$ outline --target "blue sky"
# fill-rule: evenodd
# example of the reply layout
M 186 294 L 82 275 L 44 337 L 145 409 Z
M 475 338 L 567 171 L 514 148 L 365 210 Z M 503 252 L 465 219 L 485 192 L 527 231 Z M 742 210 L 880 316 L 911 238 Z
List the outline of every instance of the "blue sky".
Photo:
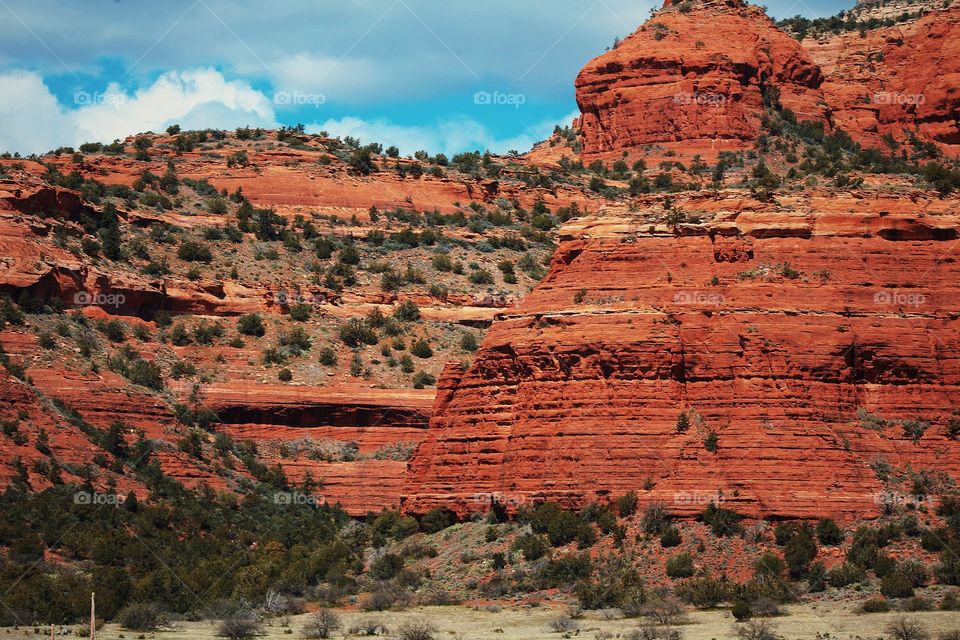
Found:
M 548 135 L 555 124 L 568 124 L 576 111 L 572 81 L 585 63 L 648 19 L 653 2 L 646 0 L 487 0 L 480 2 L 425 0 L 61 0 L 0 0 L 0 151 L 40 152 L 89 140 L 105 141 L 179 122 L 185 126 L 226 128 L 304 123 L 311 132 L 321 130 L 399 146 L 405 154 L 420 148 L 451 153 L 468 149 L 525 150 Z M 773 17 L 833 15 L 853 3 L 784 0 L 767 4 Z

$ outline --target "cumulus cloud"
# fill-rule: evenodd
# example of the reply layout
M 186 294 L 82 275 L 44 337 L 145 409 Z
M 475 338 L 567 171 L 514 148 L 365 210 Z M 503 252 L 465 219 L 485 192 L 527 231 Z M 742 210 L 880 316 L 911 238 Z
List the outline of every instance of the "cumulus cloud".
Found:
M 273 100 L 243 81 L 227 79 L 213 68 L 165 73 L 148 87 L 129 93 L 112 83 L 103 92 L 74 94 L 71 106 L 60 104 L 40 76 L 32 72 L 16 70 L 0 74 L 0 95 L 7 96 L 0 104 L 0 150 L 40 153 L 62 146 L 75 146 L 90 141 L 108 142 L 140 132 L 161 131 L 174 122 L 188 129 L 212 127 L 226 129 L 248 126 L 277 127 Z M 530 149 L 534 143 L 547 138 L 556 124 L 567 125 L 577 114 L 539 120 L 527 125 L 519 112 L 510 119 L 517 134 L 499 135 L 478 119 L 463 116 L 441 119 L 434 123 L 411 125 L 398 124 L 387 118 L 367 119 L 352 117 L 332 118 L 307 126 L 312 133 L 324 130 L 338 136 L 353 136 L 365 141 L 397 146 L 406 155 L 420 149 L 453 154 L 469 148 L 503 153 L 515 149 L 522 152 Z
M 467 117 L 442 120 L 433 126 L 416 126 L 398 125 L 386 119 L 369 120 L 353 117 L 329 120 L 307 126 L 307 130 L 314 133 L 324 130 L 335 136 L 350 136 L 358 138 L 364 142 L 377 142 L 387 146 L 393 145 L 398 147 L 402 153 L 409 155 L 421 149 L 434 153 L 439 152 L 454 154 L 466 149 L 489 150 L 495 153 L 505 153 L 511 150 L 527 151 L 536 143 L 549 137 L 556 125 L 569 125 L 579 112 L 575 112 L 564 116 L 542 120 L 530 125 L 521 124 L 524 129 L 522 133 L 516 135 L 501 137 L 493 133 L 480 121 Z
M 164 73 L 150 86 L 128 94 L 115 84 L 110 84 L 104 92 L 83 92 L 73 95 L 73 105 L 66 107 L 60 105 L 41 77 L 34 73 L 16 70 L 0 74 L 0 95 L 6 96 L 0 107 L 0 149 L 26 153 L 41 152 L 61 146 L 76 146 L 85 141 L 110 141 L 143 131 L 159 131 L 175 121 L 188 128 L 218 127 L 225 128 L 246 125 L 271 127 L 276 125 L 272 100 L 243 81 L 229 80 L 213 68 Z
M 24 153 L 35 152 L 73 142 L 75 132 L 67 117 L 38 74 L 15 70 L 0 75 L 0 95 L 5 96 L 0 102 L 0 150 L 20 151 Z

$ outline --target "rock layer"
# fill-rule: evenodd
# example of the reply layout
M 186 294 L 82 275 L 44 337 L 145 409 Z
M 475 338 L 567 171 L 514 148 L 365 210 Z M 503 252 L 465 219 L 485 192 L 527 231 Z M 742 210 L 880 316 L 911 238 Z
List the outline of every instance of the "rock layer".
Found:
M 831 203 L 827 193 L 789 211 L 723 212 L 723 197 L 711 223 L 670 229 L 645 212 L 615 211 L 568 226 L 547 278 L 520 306 L 494 323 L 471 369 L 449 368 L 441 383 L 429 433 L 412 461 L 406 509 L 414 513 L 445 506 L 465 515 L 498 500 L 510 508 L 529 501 L 556 500 L 573 508 L 635 489 L 643 502 L 664 502 L 677 515 L 694 515 L 715 499 L 745 514 L 772 518 L 865 517 L 876 514 L 886 490 L 874 470 L 884 463 L 902 470 L 960 472 L 960 445 L 943 435 L 960 390 L 958 299 L 956 292 L 959 221 L 955 213 L 890 214 L 871 199 L 833 201 L 833 209 L 809 207 L 816 202 Z M 911 420 L 926 426 L 920 438 L 910 433 Z M 691 419 L 687 431 L 677 428 L 681 412 Z M 702 210 L 706 198 L 686 204 Z
M 759 8 L 747 6 L 739 0 L 697 2 L 690 12 L 669 5 L 614 49 L 590 62 L 581 72 L 576 81 L 584 155 L 588 158 L 611 156 L 649 144 L 683 143 L 684 153 L 699 151 L 709 156 L 723 150 L 743 148 L 758 137 L 765 96 L 770 100 L 778 93 L 782 104 L 805 119 L 827 121 L 827 112 L 822 103 L 822 73 L 798 42 L 781 32 Z
M 821 41 L 805 41 L 805 46 L 827 75 L 823 87 L 825 98 L 831 107 L 834 124 L 850 133 L 857 141 L 867 146 L 882 147 L 884 135 L 902 143 L 913 136 L 922 141 L 934 143 L 949 156 L 960 156 L 960 16 L 960 5 L 950 9 L 931 13 L 915 22 L 869 32 L 862 36 L 857 33 L 846 33 Z
M 760 120 L 765 108 L 778 103 L 802 119 L 844 129 L 865 146 L 884 147 L 887 135 L 900 144 L 915 140 L 932 143 L 953 158 L 960 152 L 960 6 L 934 11 L 913 22 L 867 32 L 847 32 L 819 40 L 807 39 L 802 45 L 778 29 L 758 7 L 747 7 L 738 0 L 707 0 L 686 11 L 670 3 L 615 48 L 592 61 L 581 71 L 576 83 L 583 156 L 589 160 L 618 158 L 623 152 L 638 153 L 646 145 L 656 145 L 687 158 L 695 153 L 711 159 L 722 151 L 751 148 L 760 134 Z

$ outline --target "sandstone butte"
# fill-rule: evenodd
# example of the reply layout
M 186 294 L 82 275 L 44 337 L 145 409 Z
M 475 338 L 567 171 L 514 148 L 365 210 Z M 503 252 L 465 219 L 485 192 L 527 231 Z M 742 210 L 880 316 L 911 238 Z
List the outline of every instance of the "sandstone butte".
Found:
M 574 508 L 636 490 L 642 503 L 663 502 L 676 514 L 694 516 L 711 500 L 758 518 L 809 518 L 829 516 L 847 520 L 877 516 L 886 487 L 877 479 L 876 466 L 886 464 L 899 471 L 960 473 L 960 445 L 943 434 L 956 405 L 960 375 L 960 303 L 956 294 L 960 224 L 956 202 L 918 197 L 908 207 L 899 197 L 815 191 L 780 199 L 781 207 L 746 208 L 735 193 L 686 197 L 678 207 L 707 213 L 708 222 L 669 228 L 654 204 L 633 212 L 617 208 L 567 225 L 548 275 L 529 297 L 495 321 L 470 369 L 451 366 L 441 381 L 429 432 L 411 462 L 405 510 L 416 512 L 448 507 L 464 516 L 498 500 L 508 511 L 524 503 L 553 500 Z M 907 436 L 902 420 L 929 424 L 920 438 Z M 883 419 L 880 428 L 871 429 L 858 411 Z M 687 431 L 677 429 L 680 413 L 691 417 Z M 716 434 L 716 451 L 706 446 L 711 434 Z
M 960 6 L 932 12 L 917 21 L 871 32 L 863 39 L 855 32 L 801 44 L 780 30 L 761 9 L 736 0 L 700 0 L 683 10 L 668 0 L 664 8 L 618 46 L 587 64 L 576 80 L 577 98 L 582 114 L 575 126 L 582 131 L 583 154 L 587 160 L 637 156 L 648 145 L 688 158 L 695 154 L 714 159 L 721 151 L 737 151 L 752 147 L 759 135 L 765 97 L 770 104 L 778 94 L 781 107 L 792 110 L 800 120 L 822 122 L 828 130 L 839 126 L 864 145 L 880 147 L 885 134 L 902 143 L 915 135 L 920 141 L 932 142 L 954 158 L 960 153 L 960 80 Z
M 406 473 L 406 461 L 371 456 L 381 447 L 416 445 L 427 426 L 434 397 L 433 390 L 373 389 L 370 382 L 332 384 L 322 379 L 309 386 L 290 387 L 246 379 L 253 351 L 192 346 L 173 347 L 177 355 L 219 371 L 225 382 L 204 387 L 204 403 L 219 414 L 222 430 L 240 442 L 256 442 L 262 463 L 281 464 L 291 481 L 300 482 L 309 474 L 324 485 L 323 497 L 357 516 L 399 504 Z M 176 316 L 198 316 L 231 324 L 238 315 L 253 313 L 278 316 L 286 312 L 277 302 L 277 286 L 214 280 L 148 276 L 131 269 L 114 269 L 79 257 L 53 242 L 51 219 L 75 222 L 84 214 L 96 218 L 101 209 L 82 200 L 76 191 L 43 183 L 44 166 L 24 160 L 27 177 L 0 181 L 0 290 L 16 298 L 23 290 L 40 299 L 58 298 L 71 307 L 75 294 L 122 297 L 118 307 L 83 307 L 84 316 L 97 321 L 117 317 L 129 323 L 143 322 L 155 331 L 152 321 L 139 319 L 160 308 Z M 163 472 L 190 487 L 232 488 L 218 468 L 175 449 L 185 431 L 168 404 L 109 370 L 79 371 L 42 357 L 35 334 L 0 329 L 0 343 L 12 361 L 24 364 L 32 383 L 48 400 L 43 402 L 5 371 L 0 372 L 0 420 L 15 422 L 26 412 L 30 418 L 19 427 L 30 437 L 20 445 L 4 437 L 0 443 L 0 487 L 7 486 L 17 473 L 15 460 L 23 462 L 35 490 L 50 486 L 50 481 L 37 470 L 47 457 L 31 444 L 42 428 L 46 433 L 65 480 L 81 482 L 70 472 L 94 461 L 100 451 L 85 432 L 48 406 L 53 398 L 76 410 L 89 427 L 105 429 L 118 420 L 131 428 L 126 438 L 131 444 L 140 434 L 169 445 L 156 455 Z M 342 166 L 320 166 L 315 158 L 294 150 L 251 152 L 250 166 L 232 168 L 210 162 L 198 153 L 183 153 L 178 167 L 182 176 L 208 180 L 221 189 L 242 190 L 256 206 L 270 207 L 289 220 L 299 214 L 367 218 L 370 207 L 455 211 L 460 203 L 515 199 L 528 209 L 539 196 L 553 208 L 577 203 L 582 209 L 597 208 L 599 200 L 563 184 L 553 189 L 523 189 L 511 181 L 446 179 L 429 176 L 405 181 L 386 171 L 367 178 L 348 175 Z M 425 295 L 413 296 L 425 320 L 484 327 L 509 300 L 454 295 L 442 304 Z M 396 297 L 371 289 L 349 289 L 340 294 L 320 288 L 314 312 L 334 320 L 365 315 L 373 306 L 395 304 Z M 146 168 L 161 174 L 164 162 L 102 156 L 83 161 L 82 173 L 108 184 L 130 185 Z M 325 440 L 357 444 L 359 459 L 341 462 L 285 457 L 279 453 L 283 444 Z M 188 229 L 224 226 L 224 216 L 134 210 L 119 212 L 126 225 L 145 227 L 161 221 Z M 146 491 L 133 474 L 104 474 L 119 493 Z M 171 392 L 183 401 L 190 395 L 191 385 L 171 383 Z M 151 341 L 140 347 L 149 355 L 172 347 Z M 52 155 L 46 161 L 64 162 Z M 353 232 L 367 233 L 362 225 Z
M 526 207 L 542 196 L 551 208 L 577 203 L 590 214 L 567 225 L 547 276 L 526 300 L 506 311 L 506 301 L 456 299 L 434 307 L 419 299 L 426 318 L 482 326 L 497 318 L 471 367 L 448 366 L 436 393 L 355 385 L 282 386 L 239 377 L 248 353 L 179 346 L 176 351 L 222 369 L 223 381 L 205 387 L 205 399 L 234 439 L 256 442 L 262 462 L 281 465 L 292 481 L 323 479 L 325 498 L 355 515 L 398 506 L 414 514 L 441 507 L 465 516 L 500 501 L 508 510 L 535 500 L 556 500 L 573 507 L 635 489 L 644 503 L 663 502 L 676 514 L 693 516 L 714 499 L 751 517 L 856 519 L 879 513 L 878 495 L 902 489 L 877 480 L 884 465 L 900 472 L 960 472 L 960 449 L 943 435 L 957 402 L 959 202 L 911 188 L 819 189 L 778 194 L 775 203 L 760 203 L 739 189 L 678 195 L 672 207 L 707 220 L 668 228 L 660 199 L 651 196 L 598 210 L 598 197 L 568 185 L 540 191 L 496 180 L 401 179 L 387 172 L 360 179 L 289 149 L 251 151 L 251 168 L 212 165 L 198 153 L 182 154 L 179 173 L 231 191 L 240 187 L 256 206 L 270 206 L 287 218 L 314 212 L 362 219 L 370 206 L 452 211 L 462 202 L 516 198 Z M 760 12 L 735 0 L 705 0 L 686 12 L 669 5 L 619 47 L 589 64 L 577 80 L 583 159 L 702 154 L 753 148 L 767 94 L 802 117 L 844 128 L 864 144 L 879 145 L 883 135 L 915 136 L 957 152 L 957 8 L 894 28 L 796 43 Z M 175 314 L 215 317 L 281 313 L 271 286 L 147 276 L 104 269 L 56 246 L 39 212 L 68 220 L 98 212 L 73 191 L 43 185 L 41 165 L 25 162 L 35 178 L 0 184 L 0 290 L 70 300 L 75 293 L 123 294 L 125 303 L 114 312 L 130 321 L 161 304 Z M 103 429 L 119 419 L 152 437 L 172 444 L 184 435 L 169 406 L 108 371 L 83 373 L 40 361 L 34 335 L 3 330 L 0 340 L 13 361 L 26 363 L 36 389 L 75 408 L 89 424 Z M 28 411 L 31 431 L 46 430 L 57 459 L 81 467 L 98 453 L 88 437 L 3 372 L 0 420 Z M 158 458 L 164 471 L 190 487 L 227 488 L 217 470 L 169 447 Z M 362 458 L 344 463 L 283 456 L 284 443 L 326 439 L 356 442 Z M 164 171 L 129 158 L 97 156 L 82 171 L 108 184 L 131 184 L 143 170 Z M 337 318 L 356 316 L 391 299 L 380 292 L 348 290 L 318 306 L 318 313 Z M 11 481 L 17 456 L 29 468 L 43 457 L 34 447 L 1 442 L 0 487 Z M 167 214 L 162 219 L 187 229 L 224 224 L 219 216 Z M 410 462 L 369 457 L 379 447 L 419 444 Z M 874 94 L 917 91 L 925 104 L 871 104 Z M 567 148 L 540 146 L 526 160 L 549 167 Z M 147 227 L 159 219 L 147 211 L 120 212 L 126 224 Z M 133 477 L 112 476 L 118 491 L 142 490 Z M 689 430 L 676 429 L 680 413 L 690 416 Z M 918 423 L 929 425 L 918 438 L 906 432 Z M 34 488 L 46 487 L 42 474 L 30 472 Z M 181 400 L 191 393 L 186 385 L 171 389 Z

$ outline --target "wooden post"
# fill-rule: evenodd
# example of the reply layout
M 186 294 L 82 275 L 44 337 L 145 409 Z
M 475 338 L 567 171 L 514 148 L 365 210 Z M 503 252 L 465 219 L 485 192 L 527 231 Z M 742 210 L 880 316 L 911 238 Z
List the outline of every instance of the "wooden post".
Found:
M 95 592 L 91 592 L 91 602 L 90 625 L 90 640 L 95 640 Z

